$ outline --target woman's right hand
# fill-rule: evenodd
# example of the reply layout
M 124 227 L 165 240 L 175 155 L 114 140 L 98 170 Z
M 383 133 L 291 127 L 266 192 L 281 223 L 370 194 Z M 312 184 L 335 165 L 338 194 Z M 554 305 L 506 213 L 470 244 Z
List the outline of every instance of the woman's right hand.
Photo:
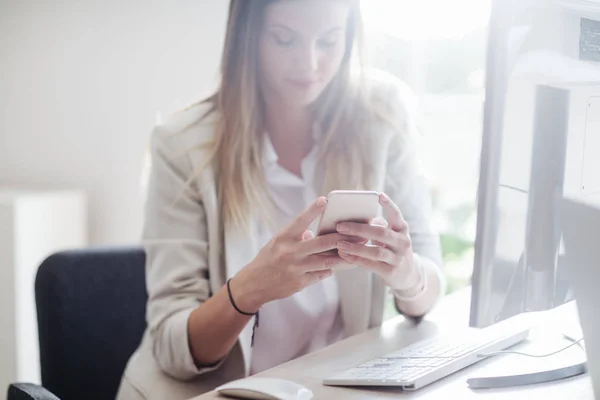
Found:
M 340 241 L 349 240 L 350 236 L 334 233 L 316 237 L 309 229 L 310 225 L 323 211 L 327 203 L 327 198 L 320 197 L 304 211 L 286 228 L 274 237 L 261 250 L 254 260 L 238 273 L 230 282 L 232 295 L 235 299 L 237 305 L 243 312 L 254 313 L 264 304 L 271 301 L 288 297 L 309 286 L 332 275 L 334 268 L 349 265 L 335 253 L 322 254 L 337 247 Z

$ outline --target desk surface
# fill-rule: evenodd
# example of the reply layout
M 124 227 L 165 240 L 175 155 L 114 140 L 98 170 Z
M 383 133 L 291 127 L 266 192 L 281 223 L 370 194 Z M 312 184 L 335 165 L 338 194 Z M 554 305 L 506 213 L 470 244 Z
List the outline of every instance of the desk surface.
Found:
M 470 292 L 466 290 L 447 297 L 420 325 L 415 326 L 401 317 L 397 317 L 384 323 L 381 327 L 341 341 L 331 346 L 263 372 L 255 376 L 283 378 L 294 381 L 311 389 L 317 399 L 402 399 L 432 399 L 449 398 L 472 399 L 505 399 L 509 396 L 513 400 L 537 398 L 552 399 L 571 399 L 585 400 L 594 398 L 590 379 L 587 374 L 557 382 L 513 388 L 488 390 L 471 390 L 466 383 L 467 378 L 479 376 L 503 375 L 544 370 L 554 362 L 563 363 L 567 362 L 572 363 L 581 362 L 584 356 L 582 350 L 575 347 L 570 350 L 553 357 L 561 357 L 553 359 L 533 359 L 515 355 L 494 357 L 476 364 L 415 392 L 406 392 L 393 388 L 348 388 L 323 386 L 322 379 L 350 367 L 396 350 L 422 339 L 468 325 L 469 301 Z M 191 399 L 196 400 L 221 399 L 214 391 Z M 535 353 L 545 353 L 549 349 L 538 351 L 529 349 L 537 344 L 532 341 L 521 346 Z M 571 320 L 576 312 L 575 305 L 569 305 L 567 319 Z M 556 349 L 557 343 L 552 343 L 550 350 Z M 565 321 L 560 320 L 561 326 L 565 326 Z

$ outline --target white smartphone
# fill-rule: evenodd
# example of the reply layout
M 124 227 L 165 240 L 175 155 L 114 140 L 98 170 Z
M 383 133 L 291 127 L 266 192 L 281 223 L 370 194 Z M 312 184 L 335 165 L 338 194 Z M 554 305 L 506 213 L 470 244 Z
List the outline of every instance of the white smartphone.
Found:
M 331 233 L 337 232 L 337 225 L 342 222 L 349 222 L 370 223 L 372 219 L 376 218 L 380 215 L 381 207 L 379 203 L 379 196 L 378 192 L 372 191 L 349 191 L 340 190 L 330 192 L 327 197 L 328 201 L 327 205 L 319 221 L 316 236 Z

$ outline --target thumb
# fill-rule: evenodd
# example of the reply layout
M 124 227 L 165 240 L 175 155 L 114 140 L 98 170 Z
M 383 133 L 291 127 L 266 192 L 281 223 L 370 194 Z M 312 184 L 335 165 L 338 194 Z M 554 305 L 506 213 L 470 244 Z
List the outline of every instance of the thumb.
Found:
M 304 241 L 312 239 L 315 237 L 314 233 L 310 230 L 305 230 L 302 236 L 302 240 Z
M 387 227 L 388 225 L 388 223 L 386 219 L 382 217 L 376 217 L 372 219 L 371 224 L 371 225 Z

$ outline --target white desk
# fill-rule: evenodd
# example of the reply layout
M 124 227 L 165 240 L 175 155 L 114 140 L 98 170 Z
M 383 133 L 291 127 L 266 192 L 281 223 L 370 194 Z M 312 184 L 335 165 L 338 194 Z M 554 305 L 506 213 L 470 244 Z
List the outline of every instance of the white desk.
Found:
M 470 291 L 463 291 L 447 297 L 419 326 L 414 326 L 402 317 L 395 318 L 384 323 L 381 327 L 342 341 L 320 351 L 307 355 L 264 372 L 256 376 L 284 378 L 305 385 L 313 391 L 316 399 L 417 399 L 421 400 L 453 398 L 466 399 L 493 399 L 528 400 L 540 398 L 545 399 L 570 399 L 585 400 L 594 398 L 590 380 L 587 374 L 553 383 L 494 390 L 471 390 L 466 383 L 466 378 L 491 374 L 505 375 L 542 370 L 553 363 L 575 363 L 582 360 L 583 352 L 576 346 L 560 354 L 547 359 L 534 359 L 513 355 L 490 358 L 415 392 L 406 392 L 396 389 L 370 389 L 333 387 L 325 386 L 321 383 L 323 378 L 360 363 L 396 350 L 424 338 L 430 337 L 438 332 L 443 333 L 468 324 Z M 577 320 L 576 310 L 573 303 L 563 307 L 556 321 L 561 327 L 573 326 Z M 551 349 L 546 348 L 540 352 L 538 341 L 520 346 L 528 351 L 538 353 L 556 349 L 556 343 L 551 344 Z M 221 399 L 214 391 L 191 399 L 196 400 Z M 537 367 L 533 367 L 531 363 L 537 363 Z

